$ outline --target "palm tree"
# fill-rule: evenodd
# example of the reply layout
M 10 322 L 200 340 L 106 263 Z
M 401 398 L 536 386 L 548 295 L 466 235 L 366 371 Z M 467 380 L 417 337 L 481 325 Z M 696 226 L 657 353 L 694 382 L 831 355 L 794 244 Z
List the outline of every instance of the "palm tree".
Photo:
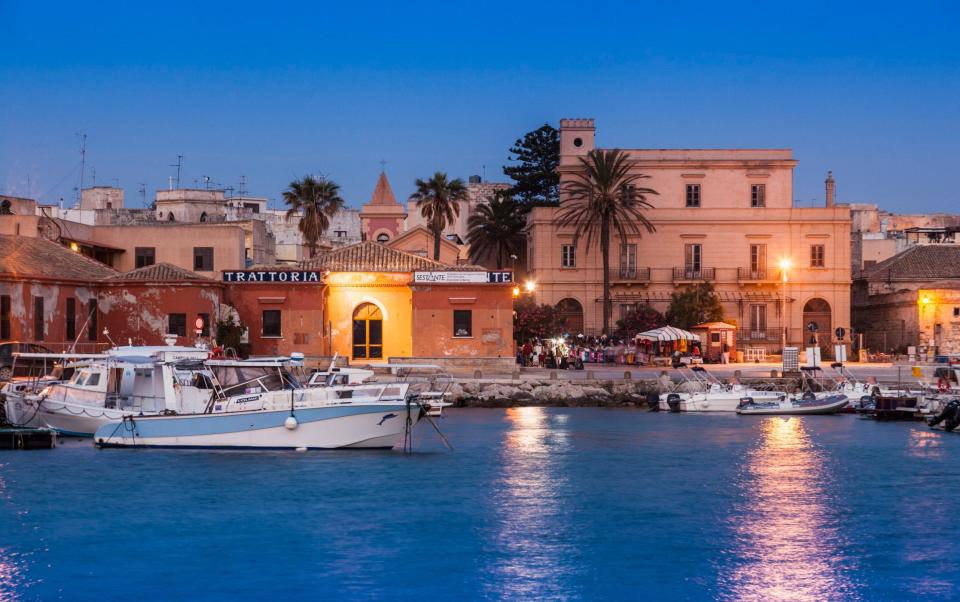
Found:
M 519 255 L 525 241 L 526 220 L 525 215 L 518 203 L 510 197 L 495 194 L 485 202 L 477 206 L 474 214 L 469 217 L 467 238 L 470 245 L 470 260 L 479 263 L 495 254 L 496 266 L 498 270 L 503 268 L 504 258 L 513 255 Z
M 562 190 L 566 195 L 557 214 L 557 224 L 561 227 L 573 226 L 574 230 L 574 245 L 585 234 L 587 249 L 591 248 L 594 237 L 599 237 L 603 271 L 603 333 L 608 334 L 611 311 L 609 263 L 611 228 L 615 230 L 621 243 L 625 244 L 630 234 L 639 236 L 641 227 L 651 234 L 656 228 L 643 214 L 643 210 L 653 208 L 645 196 L 658 194 L 655 190 L 636 186 L 637 181 L 649 178 L 646 174 L 630 174 L 631 165 L 627 154 L 618 149 L 606 150 L 595 149 L 580 159 L 581 169 L 571 175 L 572 179 L 564 183 Z
M 289 207 L 287 214 L 287 218 L 297 215 L 301 216 L 298 228 L 310 250 L 311 258 L 315 255 L 318 242 L 329 227 L 331 218 L 346 205 L 339 193 L 339 185 L 324 177 L 305 176 L 301 179 L 291 182 L 288 189 L 282 193 L 284 200 Z
M 440 243 L 443 230 L 449 225 L 453 224 L 459 214 L 459 208 L 458 201 L 466 200 L 467 190 L 463 180 L 458 178 L 448 181 L 446 173 L 437 172 L 428 180 L 416 179 L 415 184 L 417 190 L 410 197 L 417 201 L 417 206 L 428 225 L 428 229 L 434 234 L 434 259 L 439 261 L 440 249 Z

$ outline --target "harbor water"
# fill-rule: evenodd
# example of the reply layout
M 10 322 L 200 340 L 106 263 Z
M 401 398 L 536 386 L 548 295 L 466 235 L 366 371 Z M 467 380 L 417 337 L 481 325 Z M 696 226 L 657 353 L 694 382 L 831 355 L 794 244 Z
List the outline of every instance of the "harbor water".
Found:
M 931 431 L 921 423 L 878 423 L 847 415 L 794 418 L 656 414 L 643 411 L 584 408 L 454 409 L 439 423 L 456 450 L 448 452 L 426 423 L 417 426 L 415 454 L 379 451 L 275 452 L 159 450 L 95 450 L 89 441 L 67 442 L 54 450 L 0 453 L 0 600 L 482 599 L 723 600 L 936 600 L 960 598 L 960 435 Z

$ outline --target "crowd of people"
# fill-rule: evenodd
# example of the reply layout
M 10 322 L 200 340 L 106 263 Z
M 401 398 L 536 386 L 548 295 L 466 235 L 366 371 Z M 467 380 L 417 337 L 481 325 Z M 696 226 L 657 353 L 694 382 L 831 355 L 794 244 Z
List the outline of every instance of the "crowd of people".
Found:
M 601 364 L 644 365 L 650 363 L 654 357 L 662 357 L 671 358 L 673 363 L 678 363 L 684 357 L 701 358 L 699 343 L 689 343 L 685 341 L 674 343 L 665 343 L 616 339 L 604 336 L 598 337 L 587 337 L 579 335 L 548 339 L 531 339 L 517 346 L 517 363 L 523 367 L 535 367 L 557 369 L 583 369 L 585 363 Z

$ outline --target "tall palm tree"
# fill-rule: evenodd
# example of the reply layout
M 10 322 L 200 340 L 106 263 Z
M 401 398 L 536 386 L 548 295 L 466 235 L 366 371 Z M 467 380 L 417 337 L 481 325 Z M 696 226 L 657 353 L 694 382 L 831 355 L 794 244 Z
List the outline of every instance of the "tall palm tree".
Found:
M 496 266 L 498 270 L 503 268 L 504 258 L 513 255 L 519 255 L 525 241 L 526 220 L 525 215 L 518 203 L 513 198 L 500 195 L 493 195 L 484 203 L 477 206 L 474 214 L 469 217 L 467 238 L 470 245 L 470 259 L 476 263 L 481 263 L 492 256 L 496 256 Z
M 428 225 L 428 229 L 434 234 L 434 259 L 439 261 L 441 236 L 444 228 L 454 223 L 459 213 L 458 201 L 465 200 L 467 195 L 467 189 L 462 179 L 448 180 L 446 173 L 436 172 L 429 180 L 416 179 L 415 184 L 417 190 L 410 197 L 417 201 L 417 206 Z
M 649 233 L 656 231 L 654 225 L 644 216 L 643 211 L 654 207 L 646 199 L 646 195 L 658 195 L 656 190 L 636 186 L 637 181 L 649 178 L 646 174 L 630 174 L 631 165 L 628 154 L 618 149 L 607 150 L 595 149 L 580 159 L 580 169 L 561 187 L 566 196 L 562 199 L 556 220 L 560 227 L 574 227 L 574 246 L 581 237 L 586 236 L 586 247 L 590 248 L 595 237 L 599 238 L 603 272 L 603 333 L 608 334 L 611 312 L 609 262 L 611 229 L 616 231 L 621 244 L 625 244 L 630 234 L 637 236 L 641 235 L 641 227 Z
M 346 205 L 339 193 L 340 186 L 325 177 L 306 176 L 301 179 L 291 182 L 288 189 L 282 193 L 284 200 L 289 207 L 286 214 L 288 218 L 298 214 L 301 218 L 298 226 L 310 250 L 311 258 L 315 255 L 318 242 L 329 227 L 331 218 Z

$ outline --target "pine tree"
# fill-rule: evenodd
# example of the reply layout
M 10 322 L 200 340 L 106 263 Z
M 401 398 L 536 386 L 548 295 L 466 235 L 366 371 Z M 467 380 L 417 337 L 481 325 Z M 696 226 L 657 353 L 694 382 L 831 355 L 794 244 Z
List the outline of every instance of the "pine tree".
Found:
M 536 204 L 556 205 L 559 201 L 559 175 L 557 171 L 559 164 L 559 131 L 545 123 L 540 129 L 529 132 L 515 142 L 510 151 L 509 160 L 519 164 L 504 167 L 503 172 L 515 182 L 509 194 L 527 208 Z

